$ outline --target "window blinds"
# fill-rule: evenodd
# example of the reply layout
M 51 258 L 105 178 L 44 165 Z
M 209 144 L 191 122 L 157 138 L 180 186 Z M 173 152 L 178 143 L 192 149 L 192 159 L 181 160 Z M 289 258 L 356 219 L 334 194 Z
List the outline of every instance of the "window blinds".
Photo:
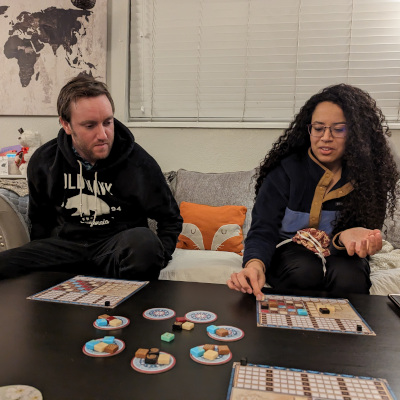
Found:
M 294 115 L 309 97 L 326 86 L 343 82 L 358 86 L 368 91 L 377 101 L 389 121 L 399 121 L 400 91 L 400 0 L 280 0 L 131 0 L 130 85 L 130 121 L 143 121 L 286 122 L 292 120 Z

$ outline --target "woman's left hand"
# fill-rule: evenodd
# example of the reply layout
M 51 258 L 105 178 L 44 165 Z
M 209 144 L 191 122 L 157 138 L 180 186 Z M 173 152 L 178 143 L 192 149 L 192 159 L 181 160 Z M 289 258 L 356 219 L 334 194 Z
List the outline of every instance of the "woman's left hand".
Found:
M 361 259 L 369 255 L 370 256 L 381 250 L 382 246 L 382 236 L 380 230 L 376 229 L 372 230 L 360 227 L 348 229 L 342 232 L 339 237 L 340 240 L 346 248 L 348 254 L 352 256 L 356 253 Z

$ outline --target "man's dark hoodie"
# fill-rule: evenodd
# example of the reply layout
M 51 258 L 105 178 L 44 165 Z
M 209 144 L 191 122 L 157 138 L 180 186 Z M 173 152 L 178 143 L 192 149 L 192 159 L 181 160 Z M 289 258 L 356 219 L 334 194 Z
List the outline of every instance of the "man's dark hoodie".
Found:
M 164 248 L 165 264 L 170 260 L 182 227 L 182 221 L 177 204 L 156 161 L 137 143 L 129 129 L 115 119 L 114 123 L 115 129 L 114 141 L 110 154 L 106 159 L 98 160 L 91 170 L 86 170 L 73 151 L 71 137 L 61 128 L 57 138 L 48 142 L 35 151 L 28 166 L 29 204 L 29 216 L 32 224 L 31 233 L 32 240 L 50 237 L 58 237 L 66 240 L 84 243 L 92 243 L 100 239 L 108 238 L 121 231 L 136 227 L 148 227 L 147 217 L 157 221 L 157 232 Z

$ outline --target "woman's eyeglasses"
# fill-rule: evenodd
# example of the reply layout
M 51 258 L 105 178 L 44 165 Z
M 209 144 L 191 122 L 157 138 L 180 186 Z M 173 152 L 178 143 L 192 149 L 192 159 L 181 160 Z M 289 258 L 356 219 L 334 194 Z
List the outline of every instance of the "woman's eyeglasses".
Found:
M 347 132 L 347 125 L 344 123 L 339 123 L 333 124 L 330 126 L 324 126 L 323 124 L 317 123 L 313 123 L 315 124 L 309 124 L 307 125 L 309 133 L 311 136 L 320 138 L 323 137 L 327 128 L 329 129 L 332 136 L 332 137 L 337 138 L 343 138 L 346 136 Z

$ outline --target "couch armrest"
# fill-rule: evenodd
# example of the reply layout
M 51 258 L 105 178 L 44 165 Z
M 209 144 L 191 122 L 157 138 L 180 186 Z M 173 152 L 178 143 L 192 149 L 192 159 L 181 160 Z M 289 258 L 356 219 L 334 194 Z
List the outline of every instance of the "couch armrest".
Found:
M 30 241 L 28 227 L 20 214 L 15 210 L 14 206 L 10 203 L 6 197 L 0 194 L 0 252 L 6 250 L 20 246 Z

